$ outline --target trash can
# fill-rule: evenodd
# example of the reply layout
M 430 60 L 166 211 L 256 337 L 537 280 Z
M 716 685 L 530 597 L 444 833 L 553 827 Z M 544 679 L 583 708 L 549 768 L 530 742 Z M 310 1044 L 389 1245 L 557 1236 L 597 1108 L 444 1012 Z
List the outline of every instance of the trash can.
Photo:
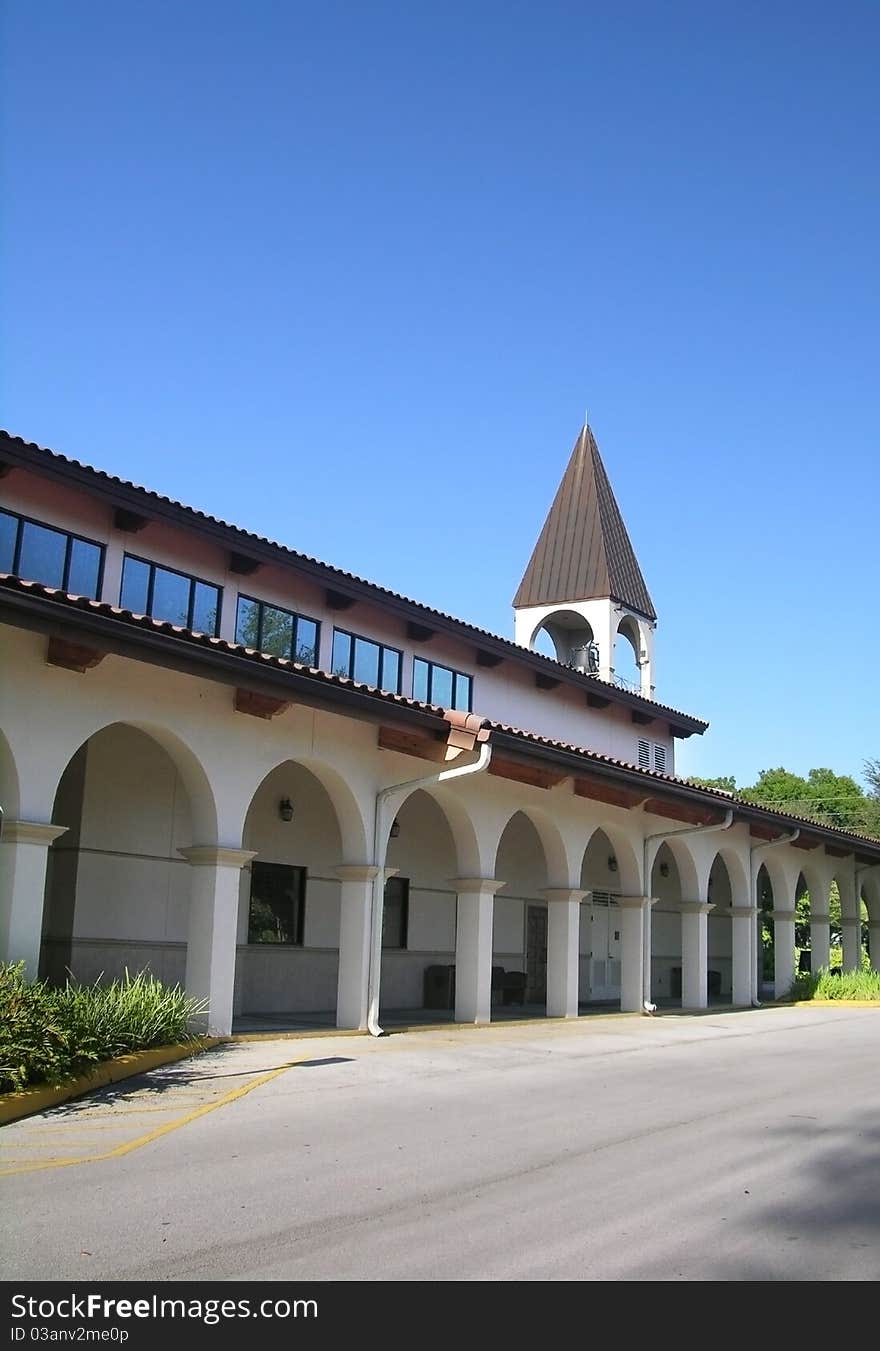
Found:
M 435 964 L 425 967 L 423 999 L 424 1007 L 428 1009 L 450 1009 L 454 1007 L 455 991 L 455 965 L 439 965 Z

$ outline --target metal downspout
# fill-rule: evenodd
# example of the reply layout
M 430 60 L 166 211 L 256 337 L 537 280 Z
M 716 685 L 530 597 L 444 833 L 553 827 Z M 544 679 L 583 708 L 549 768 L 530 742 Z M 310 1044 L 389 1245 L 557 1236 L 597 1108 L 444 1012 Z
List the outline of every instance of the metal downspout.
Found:
M 376 873 L 372 880 L 370 948 L 367 1028 L 374 1037 L 384 1034 L 378 1020 L 381 976 L 382 934 L 384 907 L 384 878 L 388 833 L 385 827 L 387 803 L 396 794 L 482 772 L 488 768 L 492 754 L 487 732 L 477 732 L 473 737 L 474 742 L 481 739 L 478 759 L 465 765 L 449 768 L 429 775 L 387 786 L 377 792 L 374 813 L 373 857 Z M 448 744 L 454 744 L 452 731 Z

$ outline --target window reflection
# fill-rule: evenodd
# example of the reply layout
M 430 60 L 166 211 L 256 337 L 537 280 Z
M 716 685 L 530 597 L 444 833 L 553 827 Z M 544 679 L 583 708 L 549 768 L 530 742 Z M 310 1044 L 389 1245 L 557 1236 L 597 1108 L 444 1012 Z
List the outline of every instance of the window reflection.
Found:
M 63 587 L 68 536 L 53 529 L 25 521 L 22 530 L 18 571 L 21 576 L 39 581 L 46 585 L 59 588 Z
M 417 657 L 414 662 L 413 697 L 417 700 L 470 713 L 472 707 L 472 676 Z
M 0 511 L 0 570 L 76 594 L 98 598 L 104 548 L 96 543 L 7 511 Z
M 395 693 L 400 693 L 401 653 L 396 649 L 387 647 L 374 641 L 336 628 L 334 633 L 332 670 L 334 674 L 351 677 L 361 683 Z
M 219 622 L 221 588 L 184 573 L 126 554 L 124 558 L 120 603 L 126 609 L 186 628 L 216 636 Z

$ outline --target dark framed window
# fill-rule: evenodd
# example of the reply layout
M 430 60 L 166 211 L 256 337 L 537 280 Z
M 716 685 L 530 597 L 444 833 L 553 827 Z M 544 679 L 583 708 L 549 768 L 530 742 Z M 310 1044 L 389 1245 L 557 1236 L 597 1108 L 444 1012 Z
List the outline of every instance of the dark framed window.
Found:
M 217 586 L 192 576 L 129 554 L 124 555 L 120 603 L 123 608 L 216 637 L 218 631 L 221 591 Z
M 408 933 L 409 879 L 395 876 L 388 879 L 385 886 L 382 933 L 382 947 L 389 949 L 406 949 Z
M 435 704 L 445 708 L 468 712 L 472 711 L 472 694 L 473 680 L 470 675 L 452 669 L 417 657 L 414 662 L 413 689 L 413 697 L 422 702 Z
M 306 871 L 304 867 L 255 861 L 251 865 L 251 876 L 248 933 L 248 943 L 302 946 L 304 929 Z
M 334 628 L 331 669 L 334 674 L 348 677 L 379 689 L 399 694 L 401 689 L 402 655 L 400 651 L 341 629 Z
M 104 558 L 104 547 L 96 542 L 5 510 L 0 510 L 0 572 L 10 573 L 75 594 L 97 599 L 100 592 Z
M 319 625 L 317 621 L 290 611 L 269 605 L 256 599 L 241 595 L 238 600 L 236 630 L 236 641 L 247 647 L 314 667 L 318 659 Z

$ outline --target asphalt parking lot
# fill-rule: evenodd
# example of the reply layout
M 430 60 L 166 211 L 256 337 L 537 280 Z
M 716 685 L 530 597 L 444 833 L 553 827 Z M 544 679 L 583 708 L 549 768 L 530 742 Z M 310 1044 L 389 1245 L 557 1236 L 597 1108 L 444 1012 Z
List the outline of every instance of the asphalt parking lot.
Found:
M 628 1016 L 402 1032 L 380 1039 L 332 1036 L 235 1042 L 11 1125 L 0 1131 L 0 1187 L 5 1193 L 2 1259 L 5 1279 L 148 1280 L 214 1279 L 305 1280 L 876 1280 L 880 1275 L 880 1016 L 875 1010 L 824 1007 L 646 1017 Z

